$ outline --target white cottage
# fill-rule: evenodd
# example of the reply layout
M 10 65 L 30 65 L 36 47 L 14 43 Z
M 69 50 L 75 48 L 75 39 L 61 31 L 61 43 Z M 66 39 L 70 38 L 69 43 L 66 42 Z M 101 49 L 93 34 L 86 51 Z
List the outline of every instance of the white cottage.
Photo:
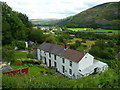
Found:
M 65 47 L 58 45 L 44 42 L 37 50 L 37 54 L 38 60 L 42 60 L 42 62 L 46 64 L 49 67 L 54 67 L 56 70 L 57 71 L 66 76 L 70 78 L 78 78 L 88 76 L 88 75 L 93 73 L 94 72 L 105 72 L 103 71 L 107 70 L 108 66 L 107 64 L 100 61 L 94 60 L 94 57 L 88 53 L 82 52 L 75 50 L 69 49 L 69 45 L 66 45 Z

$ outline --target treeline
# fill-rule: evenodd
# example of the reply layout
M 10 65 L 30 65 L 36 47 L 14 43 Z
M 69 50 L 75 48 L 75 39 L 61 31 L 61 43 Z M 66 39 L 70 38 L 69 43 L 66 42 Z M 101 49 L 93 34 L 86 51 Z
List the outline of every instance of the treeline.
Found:
M 117 35 L 118 34 L 114 35 L 110 35 L 102 34 L 98 34 L 91 32 L 80 32 L 70 31 L 71 30 L 65 32 L 71 34 L 75 35 L 76 38 L 79 38 L 93 40 L 116 40 L 116 42 L 119 41 L 119 37 L 120 39 L 119 34 Z
M 12 8 L 8 6 L 5 2 L 0 2 L 0 4 L 2 7 L 2 44 L 4 45 L 9 44 L 14 40 L 28 40 L 29 35 L 30 31 L 31 30 L 33 25 L 32 26 L 31 22 L 28 21 L 28 17 L 26 15 L 12 10 Z

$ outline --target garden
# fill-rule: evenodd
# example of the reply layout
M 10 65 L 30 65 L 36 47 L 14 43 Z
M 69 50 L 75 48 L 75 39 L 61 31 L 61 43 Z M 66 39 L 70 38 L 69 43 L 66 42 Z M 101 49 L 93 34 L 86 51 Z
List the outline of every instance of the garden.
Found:
M 20 57 L 22 59 L 18 59 L 14 62 L 16 63 L 12 63 L 11 66 L 13 69 L 28 68 L 29 73 L 27 74 L 23 74 L 11 75 L 3 74 L 2 77 L 2 86 L 3 90 L 5 88 L 38 88 L 107 88 L 105 87 L 114 88 L 119 88 L 118 81 L 119 80 L 118 77 L 119 75 L 117 71 L 116 73 L 116 70 L 112 68 L 108 68 L 110 69 L 106 72 L 99 74 L 98 74 L 95 76 L 89 75 L 91 76 L 81 78 L 79 79 L 70 79 L 62 75 L 57 73 L 50 69 L 44 64 L 41 63 L 43 62 L 36 60 L 38 61 L 31 59 L 27 59 L 26 57 L 26 53 L 22 53 L 23 54 L 25 54 Z M 17 52 L 15 55 L 15 57 L 19 57 L 19 54 L 21 55 L 21 52 Z M 119 68 L 115 66 L 114 68 Z M 26 59 L 23 59 L 24 58 Z

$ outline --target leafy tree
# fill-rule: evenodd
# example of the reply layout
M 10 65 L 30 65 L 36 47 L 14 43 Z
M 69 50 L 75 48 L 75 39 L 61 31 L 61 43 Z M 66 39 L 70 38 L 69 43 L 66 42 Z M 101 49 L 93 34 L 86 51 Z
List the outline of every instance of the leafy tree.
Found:
M 81 41 L 77 40 L 75 41 L 76 47 L 79 47 L 81 45 Z
M 31 29 L 32 27 L 32 26 L 31 22 L 28 21 L 28 17 L 25 15 L 21 13 L 15 12 L 17 11 L 13 11 L 11 7 L 10 7 L 4 2 L 0 2 L 0 4 L 2 7 L 2 22 L 3 20 L 2 25 L 3 25 L 2 28 L 2 34 L 3 40 L 2 38 L 3 45 L 8 44 L 9 44 L 14 40 L 29 40 L 27 39 L 29 34 L 28 29 Z
M 54 35 L 51 35 L 49 36 L 44 40 L 49 43 L 53 43 L 56 44 L 57 43 L 56 39 Z
M 14 56 L 14 52 L 13 47 L 12 47 L 8 45 L 3 47 L 2 48 L 2 60 L 8 62 L 12 62 L 13 63 L 15 61 Z
M 13 41 L 12 44 L 13 46 L 17 46 L 19 50 L 20 49 L 25 49 L 26 47 L 25 41 Z
M 31 30 L 29 38 L 30 38 L 30 40 L 35 42 L 38 41 L 36 42 L 41 43 L 45 41 L 46 35 L 44 35 L 42 30 L 38 29 L 35 29 Z

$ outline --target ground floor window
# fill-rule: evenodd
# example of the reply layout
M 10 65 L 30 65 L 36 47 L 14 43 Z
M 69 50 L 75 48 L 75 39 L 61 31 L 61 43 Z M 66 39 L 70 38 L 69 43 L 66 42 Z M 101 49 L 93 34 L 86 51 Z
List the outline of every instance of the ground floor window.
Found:
M 73 75 L 72 74 L 72 69 L 69 69 L 69 74 Z
M 47 64 L 46 57 L 44 57 L 45 63 L 46 64 Z
M 57 67 L 57 63 L 55 62 L 54 61 L 54 66 Z
M 65 70 L 65 66 L 62 65 L 62 71 L 64 74 Z

